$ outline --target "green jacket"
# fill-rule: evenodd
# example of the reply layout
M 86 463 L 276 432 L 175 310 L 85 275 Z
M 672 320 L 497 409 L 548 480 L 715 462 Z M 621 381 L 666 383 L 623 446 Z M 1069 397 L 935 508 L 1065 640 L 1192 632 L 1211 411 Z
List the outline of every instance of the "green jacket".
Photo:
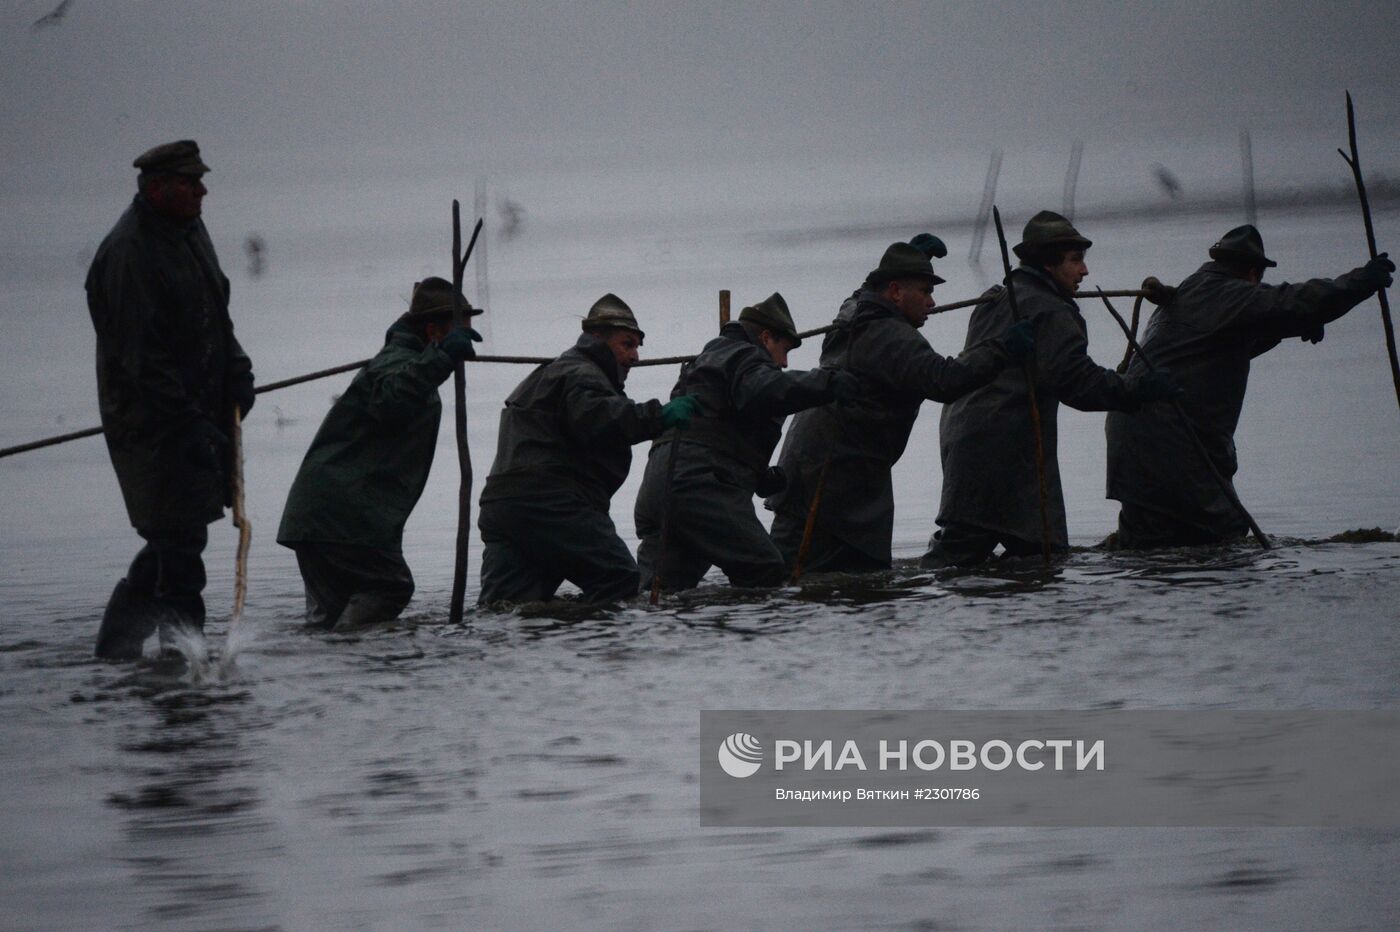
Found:
M 252 383 L 251 364 L 235 337 L 228 313 L 229 287 L 203 223 L 198 219 L 183 224 L 158 215 L 139 195 L 99 246 L 86 280 L 88 306 L 96 336 L 96 366 L 100 413 L 110 454 L 133 527 L 144 530 L 166 530 L 207 524 L 221 517 L 229 490 L 224 470 L 197 465 L 189 459 L 186 442 L 195 424 L 206 419 L 228 434 L 232 416 L 231 387 L 240 382 Z
M 454 369 L 449 355 L 406 330 L 390 329 L 384 347 L 357 376 L 328 413 L 310 447 L 292 485 L 277 536 L 278 543 L 291 547 L 303 543 L 350 544 L 401 553 L 403 528 L 425 487 L 434 455 L 442 408 L 436 390 Z

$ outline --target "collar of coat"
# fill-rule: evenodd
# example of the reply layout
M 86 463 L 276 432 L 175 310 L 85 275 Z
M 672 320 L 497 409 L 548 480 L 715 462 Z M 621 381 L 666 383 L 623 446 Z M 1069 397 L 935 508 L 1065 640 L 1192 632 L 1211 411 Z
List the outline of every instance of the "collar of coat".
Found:
M 139 192 L 134 196 L 133 205 L 144 226 L 171 239 L 179 239 L 197 230 L 202 221 L 197 217 L 187 221 L 178 221 L 159 213 Z
M 581 335 L 573 348 L 565 353 L 575 352 L 592 362 L 600 368 L 614 388 L 621 392 L 625 389 L 619 375 L 616 359 L 611 349 L 604 341 L 593 335 L 585 332 Z
M 393 344 L 416 352 L 425 349 L 428 344 L 403 321 L 399 320 L 390 326 L 385 335 L 385 345 Z
M 868 288 L 864 288 L 856 294 L 857 302 L 855 311 L 850 320 L 851 324 L 862 324 L 872 320 L 891 318 L 907 323 L 907 321 L 894 305 L 884 299 L 877 291 Z
M 1026 264 L 1021 264 L 1013 271 L 1021 273 L 1048 289 L 1051 293 L 1066 301 L 1073 307 L 1078 307 L 1075 303 L 1075 296 L 1066 292 L 1047 272 L 1040 267 Z
M 730 321 L 722 326 L 719 337 L 756 346 L 760 346 L 740 321 Z

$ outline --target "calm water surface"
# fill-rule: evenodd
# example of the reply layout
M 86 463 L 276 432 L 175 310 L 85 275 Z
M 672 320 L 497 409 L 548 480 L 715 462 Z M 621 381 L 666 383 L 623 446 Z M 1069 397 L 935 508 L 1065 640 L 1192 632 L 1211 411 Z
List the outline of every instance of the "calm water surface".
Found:
M 249 609 L 227 661 L 234 533 L 225 523 L 211 528 L 209 667 L 153 660 L 113 666 L 89 659 L 100 607 L 136 549 L 101 442 L 89 440 L 0 462 L 0 925 L 11 928 L 1179 928 L 1392 928 L 1400 911 L 1400 841 L 1394 833 L 1308 830 L 717 830 L 698 827 L 697 744 L 699 709 L 1393 708 L 1400 704 L 1400 543 L 1322 543 L 1347 527 L 1400 524 L 1400 434 L 1371 305 L 1336 324 L 1318 348 L 1289 344 L 1257 364 L 1241 430 L 1242 495 L 1281 546 L 1270 554 L 1248 545 L 1141 557 L 1078 550 L 1047 579 L 1032 564 L 928 575 L 911 564 L 931 528 L 937 501 L 936 408 L 927 410 L 896 473 L 898 569 L 877 577 L 813 579 L 776 593 L 735 593 L 714 585 L 651 610 L 638 605 L 613 614 L 471 613 L 464 628 L 445 623 L 455 512 L 450 429 L 443 430 L 438 467 L 405 538 L 420 592 L 400 624 L 359 637 L 304 633 L 295 561 L 271 541 L 289 482 L 342 377 L 262 398 L 247 428 L 250 511 L 255 530 Z M 585 234 L 541 220 L 531 240 L 492 243 L 493 351 L 552 355 L 570 343 L 586 305 L 607 289 L 631 301 L 650 334 L 644 354 L 692 353 L 713 330 L 715 290 L 733 288 L 737 307 L 782 289 L 804 327 L 825 322 L 895 234 L 787 245 L 754 218 L 690 224 L 642 205 Z M 257 282 L 236 271 L 242 215 L 225 215 L 211 194 L 210 224 L 234 277 L 237 327 L 264 381 L 372 354 L 413 279 L 440 269 L 444 231 L 386 197 L 384 229 L 331 217 L 322 233 L 290 203 L 259 218 L 271 246 L 271 273 Z M 0 372 L 5 445 L 94 422 L 90 339 L 80 292 L 83 253 L 121 206 L 82 205 L 6 248 L 0 315 L 10 337 Z M 1147 273 L 1182 278 L 1232 217 L 1092 228 L 1091 283 L 1127 288 Z M 1103 498 L 1102 417 L 1065 412 L 1060 425 L 1072 540 L 1085 547 L 1111 530 L 1115 510 Z M 1360 236 L 1354 216 L 1264 217 L 1266 242 L 1294 278 L 1354 265 Z M 477 489 L 492 458 L 498 405 L 525 369 L 477 366 L 469 373 Z M 1110 324 L 1085 301 L 1095 357 L 1110 364 L 1123 350 Z M 975 295 L 985 278 L 954 261 L 940 299 Z M 628 389 L 638 398 L 666 393 L 674 371 L 636 370 Z M 613 510 L 627 540 L 644 449 Z M 933 320 L 928 335 L 944 351 L 960 346 L 964 318 Z M 816 344 L 805 344 L 792 364 L 815 365 Z

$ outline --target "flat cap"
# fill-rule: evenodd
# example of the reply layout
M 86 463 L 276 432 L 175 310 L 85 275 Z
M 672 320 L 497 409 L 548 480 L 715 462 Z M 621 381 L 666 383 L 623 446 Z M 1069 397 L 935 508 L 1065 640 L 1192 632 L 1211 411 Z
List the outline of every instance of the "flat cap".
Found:
M 1237 262 L 1256 268 L 1276 267 L 1277 263 L 1266 256 L 1262 243 L 1262 236 L 1254 226 L 1246 224 L 1232 229 L 1222 236 L 1209 250 L 1210 257 L 1218 261 Z
M 144 152 L 134 160 L 133 166 L 144 173 L 193 175 L 198 176 L 210 171 L 209 167 L 202 161 L 197 143 L 193 140 L 180 140 L 156 146 Z
M 450 322 L 454 308 L 452 284 L 442 278 L 433 276 L 415 284 L 409 308 L 402 318 L 414 322 Z M 458 291 L 462 304 L 464 318 L 481 314 L 482 310 L 473 308 L 463 295 Z
M 634 314 L 628 305 L 613 293 L 607 293 L 595 302 L 582 322 L 582 330 L 587 331 L 610 327 L 618 327 L 634 331 L 639 337 L 644 339 L 644 333 L 640 328 Z
M 757 304 L 744 308 L 739 315 L 739 320 L 779 334 L 793 343 L 793 349 L 802 344 L 797 332 L 795 324 L 784 298 L 776 292 Z
M 892 281 L 911 278 L 927 280 L 936 285 L 946 281 L 934 273 L 929 256 L 923 249 L 909 243 L 898 242 L 890 245 L 883 255 L 877 268 L 867 275 L 867 281 L 876 288 Z

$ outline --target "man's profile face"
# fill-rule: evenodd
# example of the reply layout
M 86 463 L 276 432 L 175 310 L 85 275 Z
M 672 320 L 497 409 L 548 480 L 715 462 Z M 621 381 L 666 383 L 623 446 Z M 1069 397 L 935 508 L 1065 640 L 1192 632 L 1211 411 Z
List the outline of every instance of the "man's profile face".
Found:
M 171 174 L 157 177 L 149 183 L 146 190 L 147 199 L 158 212 L 165 216 L 178 221 L 189 221 L 200 217 L 203 197 L 208 193 L 199 176 L 193 175 Z
M 1085 250 L 1072 250 L 1064 255 L 1059 263 L 1054 266 L 1047 266 L 1045 270 L 1056 283 L 1068 294 L 1076 294 L 1080 284 L 1087 275 L 1088 271 L 1085 259 Z
M 796 345 L 788 338 L 767 330 L 760 332 L 760 341 L 773 363 L 781 369 L 788 368 L 788 354 Z
M 604 343 L 609 347 L 617 364 L 619 380 L 625 383 L 629 369 L 639 361 L 639 348 L 642 342 L 638 334 L 630 330 L 616 329 L 604 339 Z
M 911 326 L 917 329 L 922 327 L 935 306 L 933 296 L 933 283 L 925 279 L 902 279 L 891 282 L 886 293 L 890 301 Z

